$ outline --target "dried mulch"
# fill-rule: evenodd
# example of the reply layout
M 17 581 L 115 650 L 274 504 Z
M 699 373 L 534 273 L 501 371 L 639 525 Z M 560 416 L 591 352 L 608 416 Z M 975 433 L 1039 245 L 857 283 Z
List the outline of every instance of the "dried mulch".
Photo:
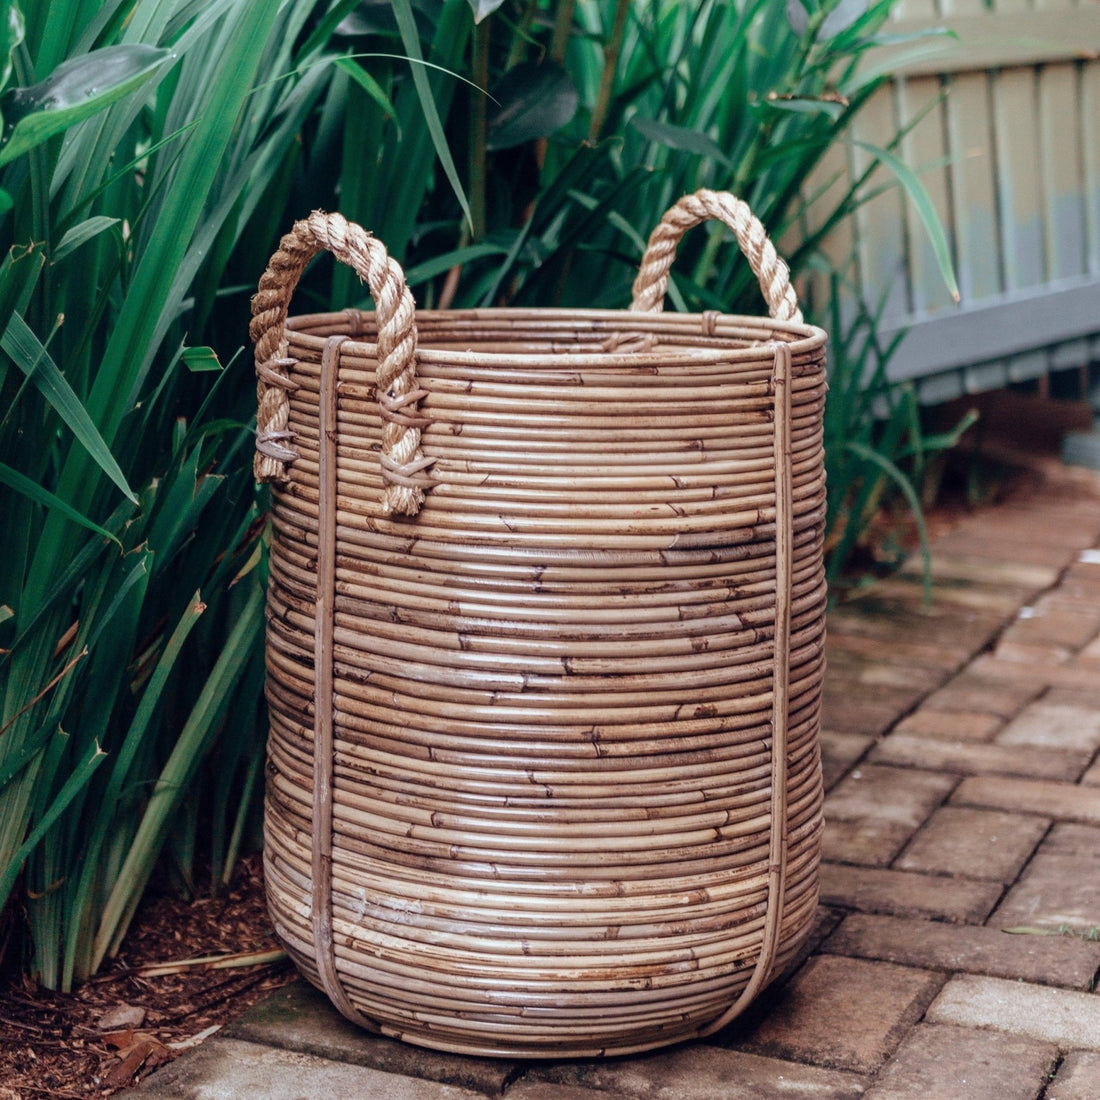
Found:
M 76 992 L 66 995 L 39 988 L 16 976 L 0 980 L 0 1100 L 106 1097 L 132 1085 L 215 1031 L 295 976 L 286 957 L 244 965 L 228 956 L 269 956 L 278 951 L 264 905 L 261 860 L 254 855 L 241 862 L 230 888 L 217 897 L 201 897 L 187 902 L 168 893 L 145 901 L 118 957 Z M 222 965 L 206 963 L 171 968 L 169 973 L 155 973 L 166 964 L 219 956 Z

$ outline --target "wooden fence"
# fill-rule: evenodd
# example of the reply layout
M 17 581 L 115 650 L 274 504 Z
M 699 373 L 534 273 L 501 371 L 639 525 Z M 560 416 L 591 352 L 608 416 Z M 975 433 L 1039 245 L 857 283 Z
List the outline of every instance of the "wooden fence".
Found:
M 884 191 L 859 212 L 847 239 L 833 242 L 836 256 L 854 256 L 855 279 L 868 303 L 885 298 L 881 323 L 886 333 L 909 329 L 888 367 L 891 378 L 916 382 L 923 401 L 934 402 L 1100 361 L 1100 0 L 904 0 L 894 10 L 892 33 L 946 27 L 958 36 L 890 46 L 897 77 L 870 102 L 854 137 L 882 145 L 915 117 L 920 119 L 903 141 L 902 158 L 921 173 L 947 231 L 961 294 L 959 305 L 950 299 L 916 210 L 897 187 Z M 868 156 L 856 145 L 836 155 L 848 158 L 847 170 L 860 172 Z

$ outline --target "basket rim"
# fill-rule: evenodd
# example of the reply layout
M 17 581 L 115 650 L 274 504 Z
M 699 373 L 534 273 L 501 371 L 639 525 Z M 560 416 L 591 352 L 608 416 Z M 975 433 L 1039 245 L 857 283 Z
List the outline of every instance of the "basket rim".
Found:
M 762 315 L 744 315 L 706 311 L 701 313 L 661 312 L 555 307 L 497 307 L 454 310 L 417 310 L 417 360 L 428 363 L 434 360 L 491 364 L 514 364 L 518 358 L 553 359 L 555 363 L 650 367 L 671 361 L 701 363 L 760 359 L 762 352 L 771 360 L 770 341 L 783 336 L 793 356 L 800 358 L 821 350 L 829 339 L 825 329 L 805 322 L 781 321 Z M 625 337 L 655 335 L 676 339 L 676 347 L 625 347 L 620 350 L 579 349 L 563 346 L 552 351 L 491 350 L 479 340 L 471 351 L 433 348 L 432 339 L 460 340 L 464 332 L 446 330 L 465 326 L 468 335 L 474 335 L 478 324 L 503 327 L 485 338 L 514 345 L 536 336 L 544 342 L 574 340 L 581 327 L 594 338 L 619 334 Z M 332 332 L 351 329 L 341 355 L 376 355 L 376 341 L 371 338 L 375 311 L 348 309 L 338 311 L 301 314 L 286 318 L 287 335 L 301 346 L 321 349 Z M 740 338 L 760 341 L 741 348 L 710 342 Z M 308 328 L 327 328 L 324 335 L 308 332 Z M 698 347 L 687 346 L 692 338 L 701 341 Z

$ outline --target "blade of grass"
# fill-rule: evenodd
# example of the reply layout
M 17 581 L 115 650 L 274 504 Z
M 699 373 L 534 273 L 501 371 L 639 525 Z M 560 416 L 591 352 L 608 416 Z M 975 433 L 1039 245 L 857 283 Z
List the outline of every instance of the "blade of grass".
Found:
M 414 63 L 411 68 L 413 78 L 419 97 L 425 123 L 434 145 L 441 166 L 461 207 L 467 223 L 473 228 L 473 217 L 450 150 L 428 78 L 423 69 L 423 58 L 416 24 L 410 0 L 392 0 L 392 7 L 397 20 L 403 45 L 409 57 Z
M 48 809 L 39 819 L 35 827 L 22 845 L 5 866 L 0 867 L 0 903 L 8 897 L 26 858 L 37 846 L 53 826 L 72 800 L 90 780 L 93 774 L 106 758 L 106 754 L 96 742 L 92 751 L 71 774 Z
M 132 503 L 137 503 L 137 498 L 92 418 L 42 344 L 20 314 L 13 313 L 0 338 L 0 346 L 11 358 L 16 365 L 36 387 L 73 433 L 86 452 Z
M 171 815 L 187 792 L 189 777 L 197 766 L 201 749 L 232 699 L 232 688 L 250 656 L 249 640 L 255 637 L 263 619 L 264 597 L 258 586 L 253 588 L 227 639 L 225 645 L 200 694 L 159 777 L 115 886 L 105 903 L 93 945 L 91 971 L 96 970 L 104 957 L 116 949 L 127 928 L 153 866 Z
M 8 466 L 0 462 L 0 484 L 4 484 L 46 508 L 57 511 L 74 522 L 114 542 L 121 551 L 122 545 L 117 537 L 42 487 L 36 482 Z

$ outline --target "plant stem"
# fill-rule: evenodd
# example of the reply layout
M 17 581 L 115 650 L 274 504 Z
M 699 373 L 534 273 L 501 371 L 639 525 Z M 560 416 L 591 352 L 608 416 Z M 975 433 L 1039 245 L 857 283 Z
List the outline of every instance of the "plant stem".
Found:
M 469 170 L 470 180 L 470 205 L 472 228 L 472 240 L 477 241 L 483 238 L 486 228 L 486 184 L 487 132 L 486 119 L 489 76 L 489 53 L 491 17 L 486 17 L 475 29 L 473 45 L 473 82 L 481 89 L 481 94 L 474 93 L 471 97 Z
M 604 48 L 604 63 L 596 102 L 593 109 L 588 136 L 589 141 L 593 143 L 597 141 L 604 124 L 611 100 L 615 74 L 625 32 L 626 21 L 630 6 L 630 0 L 617 0 L 612 32 Z
M 564 62 L 565 55 L 572 29 L 573 15 L 576 0 L 560 0 L 556 13 L 554 27 L 550 47 L 550 58 L 559 64 Z

